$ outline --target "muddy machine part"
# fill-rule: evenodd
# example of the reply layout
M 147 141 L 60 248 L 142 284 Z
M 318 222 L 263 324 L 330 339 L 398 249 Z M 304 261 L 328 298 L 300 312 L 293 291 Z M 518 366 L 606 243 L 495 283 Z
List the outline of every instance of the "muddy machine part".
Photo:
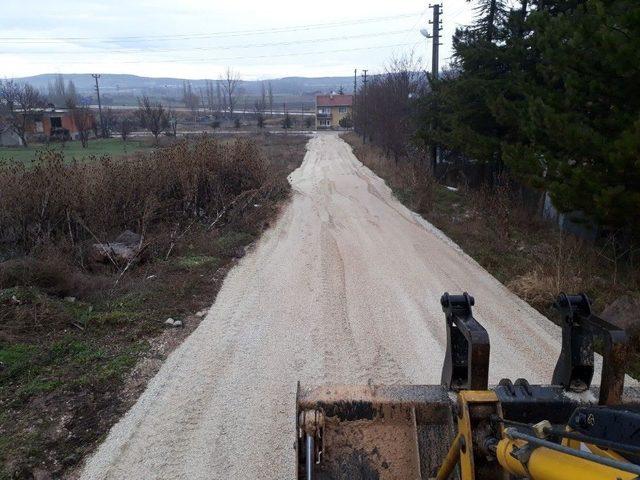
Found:
M 592 314 L 586 295 L 560 295 L 556 304 L 562 320 L 562 349 L 550 385 L 531 385 L 524 379 L 504 379 L 497 385 L 488 387 L 490 342 L 487 332 L 473 316 L 474 298 L 465 292 L 460 295 L 444 294 L 441 299 L 447 330 L 447 348 L 443 364 L 441 385 L 367 386 L 334 385 L 312 387 L 299 385 L 297 395 L 297 438 L 296 445 L 298 478 L 308 480 L 369 479 L 492 479 L 527 478 L 550 480 L 575 478 L 625 480 L 640 477 L 640 391 L 624 387 L 627 338 L 625 332 Z M 595 341 L 602 345 L 603 369 L 600 387 L 592 386 Z

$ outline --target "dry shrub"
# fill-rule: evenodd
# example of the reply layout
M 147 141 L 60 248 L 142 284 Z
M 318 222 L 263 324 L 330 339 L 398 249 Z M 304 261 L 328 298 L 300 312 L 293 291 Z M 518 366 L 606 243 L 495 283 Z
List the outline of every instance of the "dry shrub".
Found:
M 260 189 L 268 179 L 267 167 L 256 143 L 239 140 L 226 145 L 209 138 L 201 138 L 194 142 L 180 141 L 171 146 L 150 153 L 116 161 L 108 157 L 94 158 L 92 162 L 65 164 L 61 152 L 44 151 L 33 165 L 8 164 L 0 166 L 0 239 L 6 245 L 19 245 L 27 254 L 39 245 L 57 243 L 64 239 L 74 245 L 87 240 L 102 240 L 129 228 L 144 235 L 158 223 L 169 222 L 175 223 L 199 218 L 204 222 L 217 216 L 244 193 Z
M 411 174 L 410 188 L 414 192 L 413 207 L 416 212 L 421 213 L 426 213 L 432 210 L 434 203 L 436 186 L 434 177 L 421 165 L 412 164 L 412 165 L 409 171 Z
M 363 144 L 355 133 L 346 133 L 343 138 L 353 147 L 356 157 L 365 165 L 386 181 L 400 200 L 413 210 L 419 213 L 428 213 L 433 207 L 435 197 L 436 185 L 435 180 L 425 165 L 418 160 L 405 158 L 397 160 L 386 155 L 381 147 L 371 144 Z
M 514 223 L 518 223 L 518 228 L 524 226 L 517 220 L 523 220 L 522 215 L 518 219 L 518 215 L 522 210 L 516 204 L 517 196 L 509 178 L 505 174 L 498 177 L 493 185 L 483 184 L 479 189 L 467 189 L 466 192 L 471 198 L 473 207 L 476 211 L 486 222 L 487 226 L 491 228 L 500 242 L 499 245 L 503 245 L 511 239 L 511 233 Z
M 549 243 L 543 243 L 530 253 L 533 257 L 533 268 L 508 282 L 508 287 L 517 294 L 535 307 L 542 310 L 549 307 L 561 292 L 571 293 L 584 292 L 596 301 L 596 310 L 602 309 L 606 304 L 625 293 L 625 287 L 612 281 L 613 271 L 611 266 L 606 264 L 592 244 L 568 234 L 556 232 Z M 634 280 L 629 277 L 626 283 L 627 287 L 633 289 Z
M 57 255 L 53 248 L 47 248 L 45 252 L 38 252 L 36 256 L 30 256 L 8 260 L 0 264 L 0 290 L 7 289 L 18 286 L 33 287 L 46 294 L 58 297 L 64 297 L 71 296 L 85 299 L 92 292 L 105 286 L 104 278 L 92 276 L 80 272 L 63 259 L 66 258 L 57 251 Z

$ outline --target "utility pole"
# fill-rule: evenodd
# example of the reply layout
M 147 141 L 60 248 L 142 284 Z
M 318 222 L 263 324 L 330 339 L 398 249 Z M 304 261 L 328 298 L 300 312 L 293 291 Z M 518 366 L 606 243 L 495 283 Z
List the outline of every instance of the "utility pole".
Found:
M 354 69 L 354 77 L 353 92 L 354 96 L 356 95 L 357 91 L 357 69 Z
M 440 32 L 442 29 L 442 23 L 440 16 L 442 13 L 442 4 L 435 4 L 433 5 L 429 4 L 429 8 L 433 8 L 433 20 L 429 21 L 432 26 L 432 35 L 425 35 L 433 40 L 432 53 L 432 76 L 435 81 L 439 78 L 439 56 L 440 36 Z M 431 152 L 432 170 L 435 177 L 436 174 L 436 167 L 439 162 L 439 147 L 435 144 L 431 146 Z
M 363 101 L 362 105 L 363 111 L 363 121 L 362 123 L 363 127 L 362 132 L 363 130 L 363 144 L 366 144 L 367 128 L 368 119 L 367 116 L 368 112 L 367 111 L 367 101 L 366 97 L 367 91 L 367 74 L 368 70 L 363 68 Z
M 354 132 L 356 132 L 357 131 L 355 126 L 356 120 L 356 107 L 357 85 L 357 69 L 358 68 L 354 69 L 354 79 L 353 90 L 352 111 L 352 119 Z
M 101 75 L 99 74 L 92 74 L 92 76 L 95 80 L 95 87 L 97 95 L 98 104 L 99 110 L 99 114 L 100 122 L 102 137 L 106 137 L 106 133 L 101 106 L 101 101 L 99 87 L 98 79 L 99 79 Z
M 432 33 L 431 38 L 433 39 L 432 56 L 432 74 L 435 80 L 439 75 L 439 56 L 440 36 L 440 32 L 442 28 L 440 17 L 442 10 L 442 4 L 437 4 L 431 5 L 428 7 L 433 9 L 433 20 L 429 21 L 432 26 Z

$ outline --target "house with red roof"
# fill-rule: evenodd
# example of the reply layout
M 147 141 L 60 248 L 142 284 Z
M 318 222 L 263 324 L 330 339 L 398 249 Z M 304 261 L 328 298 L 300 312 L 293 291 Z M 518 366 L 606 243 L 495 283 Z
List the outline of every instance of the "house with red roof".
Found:
M 316 95 L 316 129 L 327 129 L 343 127 L 343 128 L 352 126 L 352 120 L 353 95 L 331 93 L 327 95 Z

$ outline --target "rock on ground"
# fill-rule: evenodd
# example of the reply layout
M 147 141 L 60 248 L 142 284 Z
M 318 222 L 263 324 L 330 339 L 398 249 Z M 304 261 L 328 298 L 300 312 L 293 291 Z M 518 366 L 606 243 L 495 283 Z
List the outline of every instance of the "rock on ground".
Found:
M 636 297 L 628 295 L 625 295 L 620 297 L 606 307 L 601 315 L 602 318 L 619 327 L 631 331 L 637 331 L 640 326 L 640 297 Z

